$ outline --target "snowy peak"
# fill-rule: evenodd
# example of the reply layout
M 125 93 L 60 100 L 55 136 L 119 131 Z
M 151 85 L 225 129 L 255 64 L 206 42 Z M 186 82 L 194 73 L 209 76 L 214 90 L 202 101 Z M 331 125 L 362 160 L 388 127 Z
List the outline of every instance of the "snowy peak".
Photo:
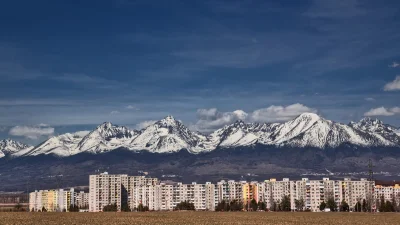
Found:
M 400 147 L 400 135 L 395 127 L 388 125 L 377 119 L 365 118 L 356 123 L 352 122 L 347 125 L 325 119 L 314 113 L 304 113 L 284 123 L 246 123 L 240 120 L 215 131 L 207 136 L 190 130 L 181 122 L 172 116 L 168 116 L 139 131 L 122 126 L 118 126 L 108 122 L 103 123 L 91 131 L 84 131 L 73 133 L 68 133 L 53 137 L 33 148 L 10 140 L 4 140 L 0 142 L 0 158 L 11 153 L 13 157 L 46 154 L 54 154 L 58 156 L 65 157 L 85 152 L 94 154 L 106 152 L 121 148 L 133 151 L 148 151 L 154 153 L 172 153 L 185 149 L 192 153 L 198 153 L 212 151 L 218 148 L 234 148 L 244 146 L 250 146 L 256 144 L 283 147 L 292 147 L 303 148 L 307 147 L 326 148 L 335 148 L 345 144 L 366 147 Z
M 122 126 L 113 125 L 113 124 L 109 122 L 105 122 L 97 127 L 97 128 L 84 137 L 82 139 L 78 144 L 77 147 L 78 152 L 91 152 L 96 153 L 108 151 L 116 148 L 125 147 L 131 140 L 137 136 L 139 132 L 135 130 L 131 130 L 126 127 Z
M 58 136 L 54 136 L 52 137 L 35 147 L 31 150 L 30 151 L 25 153 L 26 155 L 30 155 L 53 154 L 60 156 L 69 156 L 74 154 L 77 149 L 77 144 L 81 141 L 83 137 L 89 133 L 89 131 L 78 131 L 80 132 L 70 133 L 66 133 Z
M 228 147 L 246 146 L 251 145 L 257 142 L 258 136 L 254 132 L 254 124 L 246 124 L 241 120 L 237 120 L 234 124 L 228 125 L 214 132 L 210 135 L 209 142 L 207 145 L 211 145 L 212 142 L 215 146 Z
M 361 119 L 359 122 L 355 123 L 356 122 L 352 122 L 348 125 L 354 128 L 366 131 L 373 132 L 380 132 L 385 130 L 388 131 L 395 130 L 389 125 L 385 125 L 382 121 L 377 119 L 373 119 L 369 117 L 368 117 Z
M 399 136 L 396 132 L 396 128 L 390 125 L 385 124 L 380 120 L 367 117 L 362 119 L 358 122 L 356 123 L 352 122 L 348 125 L 355 129 L 365 132 L 374 136 L 382 141 L 387 143 L 389 145 L 396 146 L 400 145 L 400 140 Z
M 167 116 L 161 120 L 155 123 L 162 125 L 160 126 L 174 126 L 178 124 L 179 123 L 180 123 L 179 121 L 175 120 L 175 118 L 173 116 L 169 115 Z
M 4 156 L 13 154 L 23 150 L 26 149 L 30 148 L 31 147 L 20 142 L 9 139 L 3 139 L 5 140 L 0 140 L 0 158 L 4 157 Z
M 108 141 L 112 139 L 113 138 L 131 138 L 136 135 L 139 132 L 135 130 L 131 130 L 124 126 L 120 126 L 114 125 L 113 124 L 109 122 L 105 122 L 97 127 L 97 128 L 88 135 L 98 135 L 102 137 Z
M 20 150 L 28 148 L 29 146 L 20 142 L 9 139 L 5 139 L 0 141 L 0 150 L 4 152 L 13 153 Z
M 130 149 L 148 150 L 152 152 L 156 152 L 160 153 L 165 152 L 175 152 L 183 149 L 192 150 L 193 147 L 196 146 L 201 139 L 206 139 L 201 135 L 191 131 L 185 126 L 180 122 L 176 120 L 171 116 L 168 116 L 163 119 L 149 126 L 142 130 L 138 136 L 132 141 L 129 147 Z

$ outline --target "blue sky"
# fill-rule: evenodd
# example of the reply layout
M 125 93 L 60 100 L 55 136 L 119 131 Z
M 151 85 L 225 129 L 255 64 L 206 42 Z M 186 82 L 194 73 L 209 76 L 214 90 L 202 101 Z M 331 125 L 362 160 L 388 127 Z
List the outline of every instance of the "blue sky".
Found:
M 0 9 L 0 138 L 8 137 L 26 139 L 30 142 L 37 142 L 53 132 L 48 130 L 35 136 L 10 132 L 16 125 L 34 133 L 42 128 L 39 124 L 45 123 L 48 128 L 54 128 L 53 134 L 89 129 L 105 121 L 140 128 L 140 122 L 158 120 L 170 113 L 192 128 L 206 132 L 238 119 L 260 122 L 282 121 L 304 111 L 316 112 L 329 119 L 345 123 L 362 118 L 366 114 L 400 127 L 400 78 L 396 79 L 400 72 L 400 1 L 358 1 L 354 0 L 336 1 L 216 1 L 177 1 L 134 0 L 94 1 L 14 1 L 2 1 Z

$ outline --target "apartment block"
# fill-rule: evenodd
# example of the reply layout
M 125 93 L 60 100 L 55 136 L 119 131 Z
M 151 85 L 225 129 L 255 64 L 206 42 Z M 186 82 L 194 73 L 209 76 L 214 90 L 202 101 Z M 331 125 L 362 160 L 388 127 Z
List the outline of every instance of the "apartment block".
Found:
M 89 210 L 94 212 L 98 211 L 102 211 L 103 207 L 110 204 L 116 203 L 120 211 L 121 204 L 128 204 L 132 210 L 136 208 L 141 204 L 148 207 L 150 210 L 161 211 L 167 211 L 172 210 L 181 202 L 186 201 L 193 203 L 196 210 L 215 210 L 218 203 L 224 200 L 227 201 L 238 200 L 246 204 L 252 200 L 265 203 L 268 209 L 281 202 L 284 196 L 289 196 L 292 211 L 296 210 L 296 200 L 303 200 L 304 204 L 302 210 L 309 210 L 318 213 L 320 204 L 328 199 L 333 198 L 337 205 L 340 205 L 342 201 L 346 201 L 352 211 L 358 201 L 366 200 L 376 198 L 383 195 L 386 200 L 391 200 L 396 196 L 400 197 L 400 186 L 398 185 L 387 187 L 377 185 L 365 179 L 357 180 L 353 180 L 346 178 L 343 180 L 331 180 L 328 178 L 313 180 L 306 178 L 299 180 L 289 180 L 287 177 L 279 181 L 273 178 L 262 182 L 251 181 L 253 182 L 227 180 L 229 181 L 221 180 L 215 184 L 208 182 L 201 184 L 194 182 L 189 184 L 177 183 L 172 184 L 160 183 L 157 178 L 148 178 L 144 176 L 112 175 L 105 173 L 90 176 Z M 51 193 L 48 191 L 42 195 L 41 201 L 50 204 L 49 198 L 53 198 Z M 31 206 L 37 205 L 40 201 L 34 192 L 30 198 L 37 200 L 33 201 Z M 80 198 L 77 193 L 76 199 Z
M 40 211 L 45 210 L 49 212 L 59 212 L 68 211 L 70 206 L 75 204 L 75 194 L 74 189 L 66 190 L 61 189 L 57 190 L 42 190 L 31 192 L 29 195 L 29 207 L 31 211 Z
M 122 186 L 121 177 L 128 177 L 125 174 L 121 175 L 111 175 L 105 172 L 98 175 L 90 175 L 89 180 L 89 212 L 98 212 L 102 211 L 105 206 L 113 204 L 116 204 L 119 211 L 121 210 L 122 190 Z
M 75 193 L 75 206 L 76 204 L 79 208 L 84 209 L 89 207 L 89 193 L 86 193 L 82 191 L 78 192 L 80 193 Z

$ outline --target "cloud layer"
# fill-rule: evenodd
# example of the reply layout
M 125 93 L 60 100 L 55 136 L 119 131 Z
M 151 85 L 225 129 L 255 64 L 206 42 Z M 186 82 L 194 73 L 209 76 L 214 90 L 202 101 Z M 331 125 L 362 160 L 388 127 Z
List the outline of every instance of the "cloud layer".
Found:
M 396 114 L 400 114 L 400 107 L 396 107 L 390 108 L 388 109 L 382 106 L 383 107 L 374 108 L 369 110 L 368 112 L 364 113 L 364 116 L 392 116 Z
M 400 90 L 400 76 L 396 76 L 395 80 L 386 84 L 384 87 L 384 90 L 387 91 L 393 91 Z
M 310 108 L 299 103 L 286 106 L 277 106 L 273 105 L 266 108 L 258 109 L 250 113 L 247 113 L 242 110 L 236 110 L 232 112 L 219 112 L 216 108 L 204 109 L 199 109 L 197 112 L 198 120 L 194 126 L 195 129 L 202 132 L 210 132 L 214 130 L 233 123 L 238 120 L 242 120 L 248 122 L 256 122 L 260 123 L 267 122 L 279 122 L 286 121 L 292 119 L 301 114 L 307 112 L 311 112 L 315 113 L 318 111 L 316 109 Z
M 50 136 L 54 134 L 54 128 L 50 127 L 40 126 L 16 126 L 12 128 L 11 128 L 9 132 L 10 135 L 15 136 L 21 136 L 26 138 L 35 140 L 41 137 L 42 136 Z
M 154 120 L 146 120 L 148 121 L 143 121 L 139 123 L 135 126 L 135 128 L 140 130 L 145 128 L 151 125 L 152 125 L 158 121 Z

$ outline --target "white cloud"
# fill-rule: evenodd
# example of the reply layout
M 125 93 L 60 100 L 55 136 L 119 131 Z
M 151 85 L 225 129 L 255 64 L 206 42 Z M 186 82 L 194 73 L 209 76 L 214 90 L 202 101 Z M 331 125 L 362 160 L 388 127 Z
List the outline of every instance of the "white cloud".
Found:
M 41 123 L 37 125 L 40 127 L 49 127 L 49 125 L 44 123 Z
M 364 99 L 367 101 L 375 101 L 375 99 L 371 97 L 368 97 Z
M 389 67 L 394 68 L 399 67 L 400 65 L 400 63 L 396 62 L 391 62 L 393 63 L 389 65 Z
M 73 134 L 80 137 L 83 137 L 90 133 L 92 131 L 76 131 L 78 132 L 74 132 Z
M 273 105 L 267 108 L 258 109 L 251 113 L 247 113 L 242 110 L 236 110 L 232 112 L 219 112 L 216 108 L 204 109 L 200 109 L 196 112 L 199 119 L 193 126 L 196 130 L 203 132 L 210 132 L 214 130 L 233 123 L 238 120 L 242 120 L 248 122 L 278 122 L 290 120 L 303 113 L 308 112 L 316 113 L 318 111 L 298 103 L 293 105 L 283 106 L 275 106 Z
M 400 107 L 395 107 L 388 109 L 382 106 L 383 107 L 374 108 L 369 110 L 368 112 L 364 113 L 364 116 L 392 116 L 396 114 L 400 114 Z
M 267 108 L 259 109 L 254 111 L 251 116 L 252 120 L 256 122 L 279 122 L 286 121 L 292 119 L 301 114 L 307 112 L 316 113 L 317 111 L 316 109 L 310 108 L 299 103 L 298 103 L 286 106 L 277 106 L 273 105 Z
M 16 126 L 12 128 L 11 128 L 9 132 L 10 135 L 15 136 L 21 136 L 25 137 L 29 139 L 37 139 L 42 136 L 49 136 L 54 134 L 54 128 L 50 127 L 32 126 Z
M 139 108 L 135 106 L 131 105 L 129 105 L 125 107 L 127 108 L 125 109 L 135 110 L 139 110 Z
M 199 119 L 194 126 L 198 131 L 205 132 L 209 132 L 222 127 L 226 125 L 228 125 L 238 120 L 246 120 L 248 116 L 248 114 L 242 110 L 236 110 L 232 112 L 221 112 L 216 109 L 217 108 L 212 108 L 208 109 L 198 109 L 197 111 L 197 115 Z
M 395 80 L 386 84 L 384 87 L 384 90 L 387 91 L 391 91 L 400 90 L 400 76 L 396 76 Z
M 158 121 L 154 120 L 146 120 L 148 121 L 143 121 L 141 122 L 136 125 L 136 129 L 139 129 L 140 130 L 149 126 L 152 125 Z
M 118 111 L 111 111 L 110 114 L 113 115 L 121 113 Z
M 400 114 L 400 107 L 394 107 L 389 110 L 392 112 L 398 114 Z

